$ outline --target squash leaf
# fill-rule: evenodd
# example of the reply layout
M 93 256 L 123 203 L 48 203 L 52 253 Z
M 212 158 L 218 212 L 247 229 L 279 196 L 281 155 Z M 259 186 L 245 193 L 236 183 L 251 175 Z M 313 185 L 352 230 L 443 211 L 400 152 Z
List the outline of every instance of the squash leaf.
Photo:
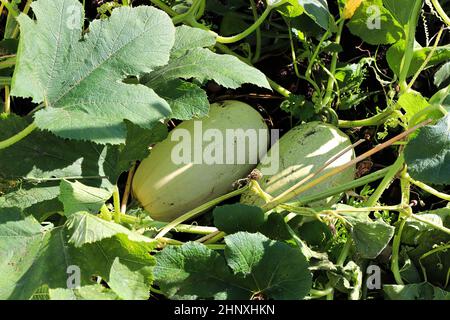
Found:
M 135 8 L 123 7 L 114 10 L 110 18 L 105 20 L 95 20 L 90 24 L 88 33 L 82 35 L 82 25 L 84 18 L 82 4 L 75 0 L 38 0 L 31 5 L 36 17 L 36 22 L 22 13 L 18 18 L 21 34 L 17 63 L 12 83 L 12 95 L 22 97 L 31 97 L 35 103 L 44 103 L 47 107 L 35 113 L 35 121 L 39 128 L 48 130 L 61 137 L 79 140 L 87 140 L 102 144 L 120 144 L 126 141 L 126 119 L 144 128 L 151 129 L 158 121 L 170 115 L 170 106 L 152 90 L 144 86 L 124 83 L 122 80 L 129 76 L 138 76 L 168 62 L 175 35 L 175 29 L 168 15 L 152 7 L 143 6 Z
M 111 267 L 115 258 L 119 257 L 122 262 L 126 261 L 127 267 L 133 270 L 137 270 L 154 264 L 154 258 L 147 253 L 151 248 L 151 244 L 132 242 L 125 236 L 120 235 L 91 244 L 86 244 L 80 248 L 76 248 L 68 242 L 70 236 L 65 227 L 42 227 L 33 217 L 29 217 L 24 220 L 7 222 L 0 225 L 0 274 L 0 299 L 30 299 L 36 291 L 45 285 L 51 289 L 68 289 L 68 270 L 79 268 L 79 283 L 81 287 L 94 284 L 91 277 L 99 276 L 109 282 Z
M 440 185 L 448 184 L 450 180 L 450 116 L 447 116 L 438 121 L 435 125 L 429 125 L 421 129 L 417 136 L 409 142 L 405 149 L 405 160 L 408 166 L 408 172 L 413 178 L 426 183 L 430 183 Z
M 312 285 L 311 276 L 306 258 L 301 251 L 281 242 L 273 241 L 258 233 L 254 234 L 242 232 L 225 237 L 225 257 L 199 243 L 191 242 L 179 247 L 168 247 L 157 255 L 157 264 L 154 270 L 155 279 L 163 291 L 168 297 L 185 298 L 247 299 L 257 296 L 274 299 L 302 299 L 307 295 Z
M 396 42 L 402 38 L 404 33 L 403 28 L 390 12 L 384 6 L 383 8 L 382 0 L 368 0 L 363 2 L 356 10 L 349 22 L 348 27 L 351 33 L 359 37 L 367 43 L 372 45 L 387 44 L 391 44 Z

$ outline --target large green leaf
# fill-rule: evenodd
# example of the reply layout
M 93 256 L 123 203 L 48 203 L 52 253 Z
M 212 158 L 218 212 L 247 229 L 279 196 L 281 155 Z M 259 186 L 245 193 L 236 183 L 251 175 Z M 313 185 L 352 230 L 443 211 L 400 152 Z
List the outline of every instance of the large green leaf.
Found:
M 9 192 L 3 196 L 0 197 L 0 208 L 17 208 L 27 214 L 33 214 L 37 219 L 40 212 L 34 209 L 34 205 L 41 203 L 46 203 L 47 212 L 43 212 L 44 215 L 53 213 L 62 210 L 62 206 L 57 198 L 60 192 L 59 186 L 39 186 L 41 187 L 24 188 L 20 188 L 15 191 Z
M 58 199 L 60 182 L 64 179 L 77 179 L 85 185 L 93 187 L 101 187 L 110 190 L 122 172 L 128 170 L 135 161 L 145 158 L 149 154 L 148 146 L 161 140 L 167 135 L 167 128 L 162 124 L 156 125 L 153 130 L 143 129 L 128 122 L 127 140 L 125 146 L 103 146 L 88 142 L 69 140 L 60 138 L 46 131 L 34 131 L 31 135 L 8 148 L 0 151 L 0 180 L 11 181 L 19 181 L 16 187 L 3 190 L 8 193 L 0 198 L 0 207 L 18 207 L 28 214 L 33 214 L 40 220 L 53 212 L 62 211 L 62 204 Z M 13 115 L 0 115 L 0 141 L 17 133 L 27 126 L 28 122 L 24 119 Z
M 109 19 L 92 21 L 87 34 L 82 35 L 82 25 L 84 18 L 82 4 L 75 0 L 39 0 L 31 4 L 37 21 L 32 20 L 22 13 L 18 18 L 21 32 L 21 38 L 14 77 L 12 84 L 12 96 L 31 97 L 35 103 L 45 103 L 48 107 L 35 113 L 35 121 L 39 128 L 49 130 L 61 137 L 82 140 L 88 140 L 103 144 L 116 144 L 125 143 L 126 131 L 125 119 L 150 130 L 157 122 L 170 115 L 170 108 L 166 102 L 156 95 L 154 91 L 144 86 L 127 84 L 121 81 L 130 75 L 138 76 L 168 62 L 175 35 L 175 29 L 168 15 L 152 7 L 141 6 L 136 8 L 122 7 L 114 10 Z
M 160 83 L 160 85 L 154 88 L 157 94 L 166 100 L 171 107 L 172 111 L 171 118 L 182 120 L 188 120 L 194 118 L 201 118 L 207 115 L 209 111 L 209 101 L 206 92 L 197 85 L 193 83 L 177 79 L 175 79 L 164 83 Z
M 208 80 L 212 80 L 225 87 L 235 89 L 246 83 L 254 84 L 258 86 L 270 89 L 270 86 L 264 74 L 257 69 L 248 65 L 231 55 L 219 55 L 206 48 L 215 44 L 215 38 L 213 34 L 201 29 L 184 26 L 176 27 L 175 43 L 172 49 L 169 63 L 144 76 L 140 81 L 151 88 L 169 103 L 172 109 L 171 118 L 185 120 L 206 115 L 209 110 L 209 103 L 206 93 L 196 84 L 180 80 L 179 78 L 186 80 L 193 78 L 203 83 Z
M 391 300 L 450 300 L 450 292 L 445 291 L 438 287 L 434 286 L 426 282 L 422 282 L 424 283 L 419 283 L 403 285 L 384 285 L 383 290 L 387 298 Z
M 420 111 L 429 106 L 429 104 L 427 100 L 418 92 L 414 91 L 409 91 L 411 92 L 405 92 L 407 93 L 401 95 L 398 101 L 398 103 L 406 113 L 406 118 L 407 118 L 409 122 L 413 116 Z
M 330 26 L 330 21 L 332 17 L 329 11 L 327 1 L 325 0 L 297 0 L 298 2 L 303 8 L 306 14 L 321 27 L 326 30 L 328 30 Z
M 67 228 L 70 232 L 71 236 L 68 242 L 78 248 L 86 244 L 97 242 L 114 236 L 120 234 L 127 236 L 131 241 L 142 242 L 151 242 L 151 239 L 130 230 L 123 226 L 113 222 L 104 220 L 92 214 L 85 212 L 78 212 L 70 216 L 67 221 Z
M 73 289 L 67 289 L 61 288 L 53 289 L 49 289 L 47 285 L 44 285 L 36 291 L 31 298 L 31 300 L 117 300 L 120 298 L 110 289 L 106 288 L 100 284 L 92 284 Z
M 157 255 L 157 264 L 154 270 L 155 278 L 164 293 L 170 297 L 183 298 L 248 299 L 256 296 L 274 299 L 303 299 L 311 288 L 311 276 L 306 258 L 299 249 L 293 248 L 284 243 L 270 240 L 262 235 L 241 232 L 226 237 L 225 258 L 217 253 L 198 243 L 191 242 L 179 247 L 170 247 L 165 249 Z
M 447 116 L 438 121 L 435 125 L 429 125 L 421 129 L 417 136 L 409 142 L 405 149 L 405 160 L 408 165 L 408 171 L 413 178 L 428 183 L 443 185 L 450 183 L 450 116 Z
M 218 253 L 197 242 L 190 242 L 178 247 L 172 246 L 166 248 L 161 252 L 156 255 L 156 265 L 154 269 L 155 280 L 158 284 L 163 292 L 170 298 L 188 298 L 192 299 L 199 298 L 232 299 L 244 299 L 252 294 L 245 289 L 234 285 L 231 281 L 232 276 L 230 270 L 228 269 L 222 256 Z
M 352 34 L 356 35 L 366 42 L 373 45 L 386 44 L 391 44 L 396 42 L 402 38 L 404 34 L 404 30 L 402 26 L 387 9 L 383 7 L 382 0 L 368 0 L 362 2 L 349 22 L 348 26 Z
M 225 254 L 228 264 L 237 277 L 243 277 L 243 283 L 247 283 L 254 294 L 278 300 L 302 299 L 309 293 L 312 284 L 311 279 L 311 275 L 306 258 L 299 249 L 291 247 L 283 242 L 273 241 L 258 233 L 254 234 L 239 232 L 225 238 L 226 247 Z
M 265 223 L 266 219 L 264 213 L 260 207 L 252 206 L 241 204 L 233 204 L 229 205 L 225 205 L 216 207 L 213 212 L 214 218 L 214 225 L 222 231 L 230 234 L 241 231 L 254 232 L 259 231 L 261 225 Z
M 406 41 L 402 40 L 397 43 L 389 48 L 386 55 L 386 58 L 390 68 L 396 75 L 400 75 L 400 68 L 405 50 L 405 42 Z M 430 53 L 433 47 L 428 47 L 422 48 L 416 41 L 415 45 L 412 59 L 407 75 L 409 77 L 413 76 L 420 68 L 427 57 Z M 437 47 L 434 53 L 429 61 L 426 66 L 428 68 L 440 63 L 446 61 L 450 59 L 450 45 Z
M 392 14 L 401 25 L 406 25 L 408 22 L 414 6 L 415 0 L 404 0 L 400 1 L 396 0 L 383 0 L 383 4 Z
M 377 220 L 378 221 L 358 221 L 354 222 L 351 233 L 357 252 L 362 258 L 371 259 L 375 259 L 389 243 L 394 234 L 395 228 L 381 221 Z
M 217 42 L 213 33 L 198 28 L 194 28 L 184 25 L 183 25 L 176 28 L 175 38 L 175 42 L 171 50 L 171 58 L 176 58 L 184 54 L 189 50 L 193 48 L 202 48 L 212 46 Z
M 93 213 L 97 213 L 107 200 L 112 196 L 112 192 L 104 189 L 87 186 L 77 181 L 71 182 L 63 180 L 60 185 L 60 191 L 59 200 L 63 203 L 65 216 L 69 217 L 71 215 L 80 211 L 85 211 Z
M 286 17 L 290 18 L 294 18 L 299 16 L 303 14 L 305 10 L 298 0 L 288 0 L 283 4 L 279 6 L 278 6 L 276 10 Z M 275 4 L 281 1 L 267 1 L 268 3 L 271 2 Z
M 260 207 L 246 205 L 244 204 L 237 203 L 235 204 L 225 205 L 216 207 L 213 212 L 215 226 L 226 233 L 231 234 L 241 231 L 252 232 L 259 232 L 271 239 L 276 240 L 287 240 L 292 238 L 289 232 L 288 227 L 282 215 L 276 212 L 266 215 Z
M 120 262 L 120 258 L 116 258 L 112 265 L 108 285 L 120 298 L 127 300 L 148 300 L 150 295 L 150 287 L 152 283 L 152 274 L 151 267 L 147 266 L 137 270 L 132 270 L 126 265 Z
M 245 83 L 251 83 L 266 88 L 270 88 L 266 78 L 259 70 L 249 66 L 234 56 L 216 54 L 205 48 L 195 48 L 187 51 L 183 56 L 172 59 L 169 64 L 154 71 L 145 78 L 146 85 L 152 87 L 157 87 L 161 84 L 177 78 L 181 78 L 186 79 L 195 78 L 202 82 L 208 80 L 212 80 L 225 87 L 234 89 L 239 87 Z
M 450 271 L 450 250 L 437 250 L 444 245 L 450 243 L 450 235 L 444 232 L 434 228 L 427 224 L 412 219 L 408 219 L 403 230 L 402 239 L 403 248 L 414 264 L 417 269 L 420 270 L 421 276 L 426 276 L 428 281 L 434 284 L 444 287 L 448 284 L 448 275 Z M 450 227 L 450 208 L 443 208 L 420 213 L 420 217 L 425 220 L 429 221 L 438 226 Z M 423 257 L 423 255 L 430 252 L 432 249 L 434 252 Z
M 434 84 L 438 87 L 444 86 L 450 84 L 450 61 L 440 67 L 438 71 L 435 73 L 434 78 Z
M 41 226 L 34 218 L 29 217 L 24 220 L 9 222 L 0 225 L 0 290 L 0 299 L 28 299 L 45 284 L 50 289 L 68 289 L 68 271 L 79 268 L 80 272 L 80 286 L 93 285 L 92 276 L 99 276 L 108 281 L 112 264 L 115 258 L 119 257 L 122 261 L 126 261 L 127 266 L 133 270 L 154 264 L 154 258 L 148 254 L 149 248 L 148 244 L 132 242 L 125 236 L 117 236 L 78 248 L 68 243 L 69 235 L 64 227 L 53 228 Z
M 89 182 L 97 186 L 108 185 L 106 177 L 114 183 L 118 176 L 114 159 L 119 152 L 116 148 L 101 146 L 92 143 L 66 140 L 44 131 L 35 131 L 26 138 L 6 149 L 0 150 L 0 178 L 7 180 L 21 179 L 36 182 L 50 181 L 47 179 L 67 178 L 90 178 Z M 13 115 L 1 115 L 0 120 L 1 129 L 0 134 L 0 139 L 5 139 L 17 133 L 27 126 L 27 120 Z

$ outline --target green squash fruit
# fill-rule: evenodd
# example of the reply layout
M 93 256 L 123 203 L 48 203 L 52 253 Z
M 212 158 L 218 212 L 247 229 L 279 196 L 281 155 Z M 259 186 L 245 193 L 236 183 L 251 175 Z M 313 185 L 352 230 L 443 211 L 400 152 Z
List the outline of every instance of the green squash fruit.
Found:
M 259 182 L 262 189 L 273 197 L 277 196 L 300 181 L 307 176 L 321 168 L 325 163 L 337 155 L 352 144 L 348 136 L 334 126 L 320 122 L 310 122 L 293 128 L 282 137 L 267 153 L 266 157 L 273 157 L 272 161 L 279 159 L 279 168 L 275 174 L 264 175 Z M 354 179 L 355 166 L 354 166 L 336 175 L 331 177 L 294 198 L 289 202 L 299 201 L 305 196 L 310 196 L 351 181 Z M 352 147 L 317 176 L 320 176 L 329 171 L 352 160 L 355 155 Z M 248 191 L 241 196 L 241 203 L 252 205 L 262 206 L 265 202 L 252 191 Z M 323 207 L 328 207 L 334 204 L 340 199 L 341 195 L 337 195 L 309 204 L 310 206 Z M 264 165 L 258 164 L 257 169 L 264 171 Z M 279 147 L 279 156 L 274 155 L 276 148 Z M 262 163 L 266 160 L 263 158 Z
M 263 155 L 267 152 L 268 144 L 268 128 L 260 114 L 250 106 L 238 101 L 224 101 L 224 102 L 212 104 L 208 116 L 198 120 L 191 120 L 183 122 L 171 131 L 167 139 L 157 144 L 151 151 L 149 157 L 142 161 L 135 174 L 132 185 L 133 193 L 152 218 L 162 221 L 170 221 L 195 208 L 232 190 L 233 182 L 247 176 L 256 166 L 260 158 L 259 155 Z M 254 144 L 248 142 L 244 135 L 228 136 L 231 130 L 243 130 L 256 136 L 266 135 L 259 146 L 264 152 L 253 157 L 248 156 L 249 150 L 254 148 Z

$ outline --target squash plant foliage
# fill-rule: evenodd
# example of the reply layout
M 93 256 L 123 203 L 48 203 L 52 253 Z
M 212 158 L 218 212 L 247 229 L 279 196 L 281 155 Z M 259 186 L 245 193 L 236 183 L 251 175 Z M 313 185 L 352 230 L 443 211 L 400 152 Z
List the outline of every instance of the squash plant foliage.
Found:
M 0 49 L 0 84 L 4 91 L 3 111 L 0 115 L 0 299 L 151 299 L 155 296 L 171 299 L 363 299 L 379 297 L 390 299 L 450 299 L 450 195 L 450 59 L 448 1 L 426 0 L 269 0 L 261 2 L 239 0 L 147 1 L 105 1 L 94 18 L 85 7 L 85 1 L 71 0 L 3 0 L 0 23 L 5 23 Z M 170 222 L 155 221 L 135 202 L 129 200 L 131 179 L 138 163 L 149 155 L 149 147 L 165 139 L 172 124 L 208 116 L 210 101 L 230 99 L 238 96 L 270 108 L 261 113 L 273 127 L 288 129 L 307 122 L 322 121 L 345 132 L 354 141 L 365 136 L 371 145 L 360 148 L 361 140 L 354 147 L 358 156 L 369 149 L 370 157 L 382 151 L 386 157 L 368 159 L 366 153 L 343 169 L 358 167 L 357 177 L 324 189 L 312 189 L 331 172 L 321 169 L 322 163 L 311 165 L 318 172 L 298 186 L 275 197 L 264 192 L 256 179 L 242 177 L 235 190 L 217 200 L 210 201 Z M 261 200 L 259 206 L 241 203 L 238 196 L 248 193 Z M 440 26 L 431 38 L 426 13 Z M 368 49 L 355 54 L 346 41 Z M 329 141 L 312 140 L 317 151 Z M 366 161 L 382 163 L 364 172 Z M 417 27 L 424 20 L 425 42 Z M 267 68 L 287 67 L 268 74 Z

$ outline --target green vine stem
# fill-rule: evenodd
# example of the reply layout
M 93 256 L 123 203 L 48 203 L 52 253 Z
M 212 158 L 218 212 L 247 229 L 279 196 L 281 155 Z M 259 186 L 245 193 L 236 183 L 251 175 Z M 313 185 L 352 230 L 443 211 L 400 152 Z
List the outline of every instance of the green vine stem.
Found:
M 1 86 L 10 85 L 11 83 L 12 78 L 10 77 L 6 77 L 0 76 L 0 84 Z
M 120 208 L 121 213 L 126 213 L 128 201 L 131 192 L 131 188 L 133 177 L 137 167 L 136 163 L 134 163 L 132 167 L 130 169 L 128 173 L 127 179 L 124 192 L 123 193 L 122 199 L 121 210 Z
M 415 37 L 417 24 L 423 2 L 423 0 L 415 0 L 413 7 L 407 26 L 406 39 L 406 43 L 405 52 L 400 65 L 400 77 L 399 75 L 400 93 L 402 94 L 407 91 L 407 84 L 406 82 L 411 63 L 413 58 Z
M 266 77 L 269 83 L 273 90 L 274 90 L 280 94 L 281 95 L 285 97 L 289 97 L 292 93 L 288 90 L 280 85 L 274 81 L 267 77 Z
M 205 241 L 204 240 L 204 244 L 214 244 L 225 237 L 226 235 L 226 233 L 224 232 L 218 232 L 211 237 Z
M 435 229 L 443 232 L 449 235 L 450 235 L 450 229 L 445 227 L 446 226 L 438 225 L 429 220 L 422 218 L 420 215 L 412 214 L 411 213 L 410 218 L 411 218 L 422 223 L 427 225 Z
M 188 24 L 196 24 L 196 20 L 195 17 L 201 4 L 203 0 L 194 0 L 191 6 L 188 10 L 188 11 L 182 14 L 176 15 L 172 20 L 173 23 L 176 24 L 184 22 L 188 22 Z
M 175 16 L 179 14 L 166 4 L 160 0 L 150 0 L 150 2 L 151 2 L 158 7 L 164 11 L 168 14 L 172 16 Z
M 450 249 L 450 244 L 445 244 L 447 245 L 440 246 L 433 249 L 429 251 L 422 255 L 419 259 L 419 263 L 424 277 L 424 281 L 427 282 L 428 280 L 427 273 L 425 268 L 422 263 L 422 260 L 431 255 L 441 251 L 445 251 L 449 249 Z M 446 283 L 445 281 L 444 287 L 447 287 L 449 282 L 450 276 L 450 267 L 447 272 L 446 279 Z
M 397 232 L 395 236 L 394 237 L 392 248 L 391 269 L 392 272 L 395 280 L 398 285 L 403 285 L 404 283 L 401 276 L 399 268 L 399 255 L 401 239 L 403 229 L 406 223 L 406 219 L 402 218 Z
M 252 63 L 255 63 L 259 61 L 261 53 L 261 42 L 262 44 L 261 30 L 260 26 L 258 26 L 255 33 L 256 35 L 256 43 L 255 52 L 252 58 Z M 258 20 L 258 14 L 256 5 L 254 0 L 250 0 L 251 8 L 252 8 L 252 12 L 255 22 Z
M 266 8 L 261 15 L 252 25 L 242 32 L 236 35 L 228 37 L 218 36 L 216 37 L 216 41 L 220 43 L 228 44 L 237 42 L 245 38 L 254 32 L 265 20 L 273 8 L 272 6 L 267 6 Z
M 0 150 L 7 148 L 20 141 L 26 137 L 30 134 L 35 130 L 38 128 L 34 122 L 27 127 L 23 130 L 15 135 L 5 140 L 1 141 L 0 142 Z
M 390 168 L 388 172 L 387 173 L 374 192 L 365 203 L 366 206 L 374 206 L 378 201 L 384 192 L 389 186 L 397 174 L 402 168 L 404 164 L 404 159 L 402 153 Z
M 219 197 L 199 206 L 177 218 L 171 222 L 166 225 L 157 235 L 155 239 L 161 238 L 178 225 L 185 221 L 189 220 L 197 216 L 207 210 L 226 200 L 241 194 L 250 188 L 247 186 L 240 189 L 229 192 L 229 193 Z
M 445 117 L 448 113 L 446 109 L 442 106 L 437 104 L 433 104 L 421 110 L 413 115 L 409 121 L 409 126 L 411 126 L 417 124 L 420 120 L 424 118 L 428 115 L 435 111 L 439 111 Z
M 399 255 L 401 240 L 402 233 L 407 219 L 403 219 L 403 214 L 406 213 L 409 215 L 413 214 L 409 206 L 410 194 L 410 182 L 405 178 L 407 173 L 407 168 L 406 164 L 403 168 L 400 178 L 401 186 L 401 201 L 403 206 L 405 206 L 405 211 L 400 213 L 399 217 L 400 221 L 401 219 L 399 228 L 394 238 L 392 249 L 391 270 L 394 276 L 394 278 L 397 284 L 402 285 L 404 284 L 400 273 L 399 264 Z
M 445 24 L 449 27 L 450 27 L 450 19 L 441 6 L 438 1 L 439 0 L 431 0 L 432 3 L 435 9 Z
M 311 299 L 315 299 L 323 297 L 333 293 L 333 288 L 331 287 L 329 287 L 323 290 L 313 289 L 310 290 L 310 296 Z
M 7 58 L 4 56 L 1 58 L 5 60 L 0 61 L 0 69 L 4 69 L 9 68 L 15 65 L 16 63 L 16 56 L 14 55 L 12 55 Z
M 118 188 L 116 184 L 114 187 L 113 196 L 114 214 L 114 220 L 116 223 L 120 223 L 121 219 L 121 210 L 119 189 Z
M 11 100 L 10 97 L 10 92 L 9 87 L 7 84 L 4 89 L 5 91 L 4 111 L 4 113 L 9 114 L 10 114 L 11 110 L 10 105 Z
M 167 226 L 168 222 L 153 221 L 147 221 L 143 220 L 138 217 L 133 216 L 125 214 L 121 214 L 120 217 L 122 223 L 133 225 L 139 225 L 140 227 L 159 230 Z M 201 226 L 195 225 L 184 224 L 180 224 L 174 228 L 175 232 L 183 233 L 187 233 L 201 235 L 208 235 L 218 231 L 218 229 L 214 227 Z
M 7 8 L 9 13 L 15 18 L 21 13 L 15 9 L 12 5 L 8 0 L 0 0 L 3 5 Z
M 106 205 L 103 205 L 100 210 L 100 217 L 103 219 L 107 221 L 111 221 L 112 219 L 111 213 L 110 212 Z
M 408 175 L 407 174 L 407 179 L 413 184 L 423 190 L 437 197 L 447 201 L 450 201 L 450 195 L 443 193 L 433 188 L 422 182 L 415 180 Z
M 323 100 L 323 105 L 325 106 L 332 102 L 332 98 L 333 89 L 335 82 L 335 74 L 337 65 L 338 57 L 339 56 L 338 52 L 334 52 L 332 58 L 330 68 L 330 73 L 327 85 L 325 96 Z M 336 44 L 340 44 L 341 38 L 342 33 L 345 21 L 343 18 L 339 23 L 338 26 L 338 30 L 336 35 L 335 42 Z
M 338 126 L 342 128 L 352 128 L 357 127 L 374 126 L 378 126 L 384 123 L 386 120 L 388 118 L 396 111 L 389 107 L 382 112 L 372 117 L 366 119 L 358 120 L 339 120 Z
M 439 43 L 444 30 L 444 28 L 441 28 L 438 33 L 435 40 L 433 47 L 420 67 L 414 75 L 407 87 L 407 91 L 412 88 L 413 85 L 419 76 L 420 74 L 426 67 L 430 61 L 436 50 Z
M 322 37 L 319 42 L 309 62 L 307 69 L 305 73 L 305 76 L 307 79 L 311 79 L 312 71 L 312 69 L 319 53 L 322 45 L 325 40 L 330 36 L 330 32 L 331 31 L 327 30 Z

